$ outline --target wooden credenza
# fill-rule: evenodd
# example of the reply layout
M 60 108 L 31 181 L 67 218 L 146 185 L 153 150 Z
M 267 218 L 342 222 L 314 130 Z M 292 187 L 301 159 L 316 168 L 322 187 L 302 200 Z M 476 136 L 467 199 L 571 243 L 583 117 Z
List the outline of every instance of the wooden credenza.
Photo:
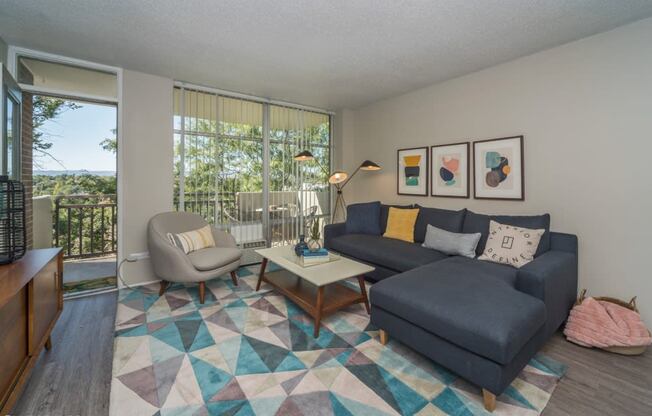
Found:
M 51 349 L 50 334 L 63 308 L 63 297 L 62 282 L 63 254 L 60 248 L 29 250 L 23 258 L 11 264 L 0 266 L 0 416 L 10 412 L 43 348 Z

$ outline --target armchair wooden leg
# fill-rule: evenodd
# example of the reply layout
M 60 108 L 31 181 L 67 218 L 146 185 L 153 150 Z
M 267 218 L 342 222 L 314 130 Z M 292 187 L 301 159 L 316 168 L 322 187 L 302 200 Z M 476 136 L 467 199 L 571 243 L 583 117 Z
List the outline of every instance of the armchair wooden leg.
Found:
M 380 332 L 380 342 L 382 345 L 386 345 L 388 341 L 389 337 L 386 331 L 381 329 Z
M 49 351 L 52 347 L 52 343 L 51 336 L 48 336 L 48 337 L 45 344 L 45 349 Z
M 169 284 L 169 282 L 163 280 L 162 279 L 160 283 L 159 296 L 162 296 L 167 288 Z
M 204 304 L 205 298 L 205 282 L 199 282 L 199 296 L 200 304 Z
M 492 393 L 485 389 L 482 389 L 483 396 L 484 406 L 487 411 L 492 412 L 495 410 L 496 406 L 496 396 Z
M 232 281 L 235 286 L 238 286 L 238 282 L 237 275 L 235 271 L 231 271 L 230 273 Z

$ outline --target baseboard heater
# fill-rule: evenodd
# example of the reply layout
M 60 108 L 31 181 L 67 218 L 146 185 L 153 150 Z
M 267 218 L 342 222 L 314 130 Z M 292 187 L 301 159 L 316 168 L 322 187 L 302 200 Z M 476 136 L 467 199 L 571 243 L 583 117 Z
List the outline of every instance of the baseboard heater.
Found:
M 250 241 L 237 244 L 243 250 L 243 254 L 241 262 L 242 265 L 249 265 L 253 264 L 260 263 L 262 260 L 261 256 L 256 253 L 255 250 L 265 248 L 267 247 L 267 243 L 265 239 Z

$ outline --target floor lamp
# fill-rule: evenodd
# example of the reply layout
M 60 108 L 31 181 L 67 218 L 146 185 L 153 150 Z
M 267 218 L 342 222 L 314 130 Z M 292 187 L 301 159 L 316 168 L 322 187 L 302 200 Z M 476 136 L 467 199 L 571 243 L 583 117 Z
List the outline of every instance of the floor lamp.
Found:
M 332 217 L 332 223 L 341 222 L 346 221 L 346 205 L 342 190 L 360 170 L 371 171 L 377 171 L 381 169 L 379 165 L 369 160 L 366 160 L 361 163 L 350 177 L 345 171 L 335 171 L 329 178 L 329 183 L 333 184 L 336 188 L 337 194 L 335 205 Z
M 359 170 L 372 171 L 377 171 L 381 169 L 381 167 L 375 163 L 369 160 L 365 160 L 354 172 L 350 177 L 345 171 L 335 171 L 331 174 L 323 167 L 310 151 L 305 150 L 294 156 L 294 161 L 305 161 L 314 160 L 324 173 L 329 177 L 328 182 L 336 187 L 337 194 L 336 201 L 331 220 L 332 223 L 339 222 L 344 222 L 346 219 L 346 204 L 343 195 L 342 190 L 357 173 Z

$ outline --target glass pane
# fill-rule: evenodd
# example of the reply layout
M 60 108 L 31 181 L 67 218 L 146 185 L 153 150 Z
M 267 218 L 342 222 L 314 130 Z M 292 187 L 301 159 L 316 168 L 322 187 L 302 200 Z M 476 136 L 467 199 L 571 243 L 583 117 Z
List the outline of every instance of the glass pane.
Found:
M 6 158 L 7 162 L 6 173 L 11 179 L 13 176 L 13 157 L 14 137 L 13 137 L 15 128 L 14 125 L 14 112 L 15 104 L 12 98 L 8 96 L 6 103 L 6 116 L 7 120 L 6 125 L 6 133 L 7 153 Z
M 263 229 L 263 178 L 262 174 L 263 164 L 262 104 L 249 101 L 219 96 L 218 106 L 219 110 L 219 135 L 216 161 L 218 198 L 220 211 L 219 222 L 222 227 L 229 229 L 239 243 L 250 243 L 265 240 L 265 233 Z
M 329 142 L 330 136 L 329 116 L 322 114 L 298 109 L 271 105 L 270 113 L 270 221 L 272 245 L 292 244 L 300 234 L 306 234 L 306 225 L 315 220 L 323 224 L 330 214 L 330 188 L 327 181 L 330 168 L 330 159 Z M 314 160 L 298 162 L 292 157 L 303 150 L 308 150 L 313 154 Z M 281 219 L 276 215 L 275 210 L 277 206 L 291 211 Z
M 330 189 L 327 181 L 330 167 L 330 127 L 328 115 L 286 107 L 270 105 L 269 204 L 264 207 L 263 182 L 263 109 L 266 104 L 202 92 L 175 88 L 174 95 L 175 162 L 175 206 L 184 209 L 180 201 L 182 174 L 184 191 L 185 210 L 200 213 L 208 220 L 231 232 L 239 243 L 255 242 L 271 236 L 271 245 L 292 244 L 304 231 L 304 217 L 312 215 L 321 223 L 330 216 Z M 295 162 L 293 155 L 303 150 L 311 150 L 316 160 L 302 163 Z M 264 211 L 269 214 L 269 229 L 263 230 Z

